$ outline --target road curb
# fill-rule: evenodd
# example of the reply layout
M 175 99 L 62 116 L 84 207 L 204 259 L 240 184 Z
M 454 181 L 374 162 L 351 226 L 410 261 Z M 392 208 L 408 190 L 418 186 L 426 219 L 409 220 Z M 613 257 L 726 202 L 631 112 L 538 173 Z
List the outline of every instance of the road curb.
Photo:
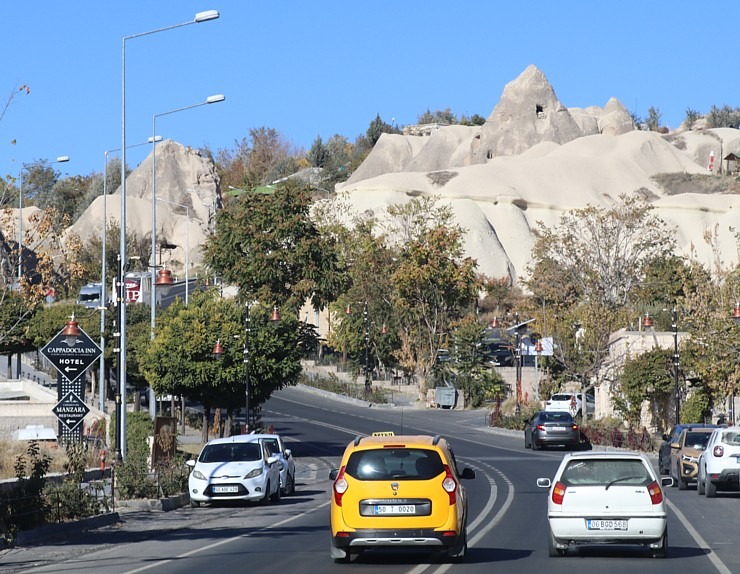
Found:
M 77 532 L 89 530 L 94 530 L 105 526 L 109 526 L 120 522 L 121 518 L 118 512 L 112 512 L 80 520 L 58 524 L 53 524 L 40 527 L 32 530 L 20 531 L 15 540 L 14 545 L 19 546 L 25 546 L 32 545 L 51 538 L 64 538 L 66 534 L 73 530 Z

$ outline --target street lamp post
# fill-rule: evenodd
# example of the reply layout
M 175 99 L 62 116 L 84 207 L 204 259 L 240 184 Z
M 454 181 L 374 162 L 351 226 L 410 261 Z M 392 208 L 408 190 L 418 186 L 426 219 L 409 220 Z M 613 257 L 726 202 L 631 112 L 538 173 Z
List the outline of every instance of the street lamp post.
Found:
M 19 175 L 19 203 L 18 246 L 18 286 L 20 287 L 23 271 L 23 167 L 20 168 Z M 51 164 L 58 163 L 64 163 L 69 161 L 69 156 L 58 156 L 55 161 L 47 162 Z
M 107 281 L 107 263 L 106 259 L 107 255 L 107 186 L 108 160 L 109 154 L 121 150 L 117 149 L 105 150 L 104 155 L 103 204 L 102 248 L 101 255 L 101 298 L 100 309 L 101 313 L 100 326 L 100 348 L 104 350 L 105 346 L 104 330 L 105 328 L 105 314 L 107 307 L 107 289 L 106 285 Z M 105 360 L 104 353 L 101 353 L 99 364 L 99 408 L 101 412 L 105 412 L 105 386 L 104 382 L 105 368 Z M 161 140 L 160 135 L 153 138 L 149 138 L 147 142 L 130 145 L 129 148 L 142 146 L 152 142 Z
M 370 376 L 369 361 L 369 342 L 370 338 L 369 329 L 369 319 L 368 304 L 365 300 L 363 311 L 363 317 L 365 333 L 365 393 L 369 394 L 372 388 Z
M 243 353 L 245 369 L 245 422 L 246 426 L 245 431 L 246 433 L 250 432 L 251 412 L 251 388 L 249 362 L 250 350 L 249 351 L 250 319 L 250 310 L 252 303 L 245 303 L 245 332 Z M 223 357 L 225 351 L 219 339 L 214 347 L 212 352 L 213 356 L 219 359 Z M 276 305 L 274 307 L 270 317 L 270 322 L 279 322 L 281 318 Z
M 156 301 L 155 288 L 157 267 L 156 254 L 156 202 L 158 198 L 156 196 L 156 142 L 156 121 L 158 117 L 172 114 L 214 103 L 225 101 L 225 96 L 221 94 L 209 96 L 205 101 L 193 105 L 182 107 L 165 112 L 153 115 L 152 120 L 152 160 L 152 204 L 151 208 L 152 212 L 151 219 L 152 223 L 151 232 L 151 316 L 151 339 L 154 339 L 154 332 L 156 321 Z M 150 409 L 150 414 L 153 418 L 156 414 L 154 410 L 154 392 L 150 387 L 149 399 Z M 186 306 L 187 304 L 187 282 L 188 264 L 186 261 Z
M 675 415 L 675 424 L 680 424 L 680 401 L 679 378 L 679 364 L 680 359 L 678 347 L 678 336 L 677 313 L 677 309 L 674 305 L 672 312 L 672 328 L 674 343 L 673 365 L 674 385 Z
M 126 98 L 125 79 L 126 75 L 125 58 L 126 42 L 129 40 L 197 23 L 205 22 L 219 18 L 219 12 L 214 9 L 202 12 L 196 13 L 194 18 L 190 21 L 128 36 L 122 37 L 122 52 L 121 61 L 122 65 L 121 88 L 122 95 L 121 122 L 122 141 L 121 146 L 121 202 L 120 225 L 120 246 L 119 250 L 122 262 L 126 260 L 126 175 L 125 171 L 126 161 Z M 125 305 L 121 305 L 120 310 L 120 355 L 118 384 L 123 390 L 125 404 L 126 376 L 126 314 Z M 121 440 L 126 434 L 125 408 L 123 408 L 120 416 L 121 424 L 120 434 L 118 438 L 121 445 L 121 458 L 125 460 L 126 452 L 125 440 Z

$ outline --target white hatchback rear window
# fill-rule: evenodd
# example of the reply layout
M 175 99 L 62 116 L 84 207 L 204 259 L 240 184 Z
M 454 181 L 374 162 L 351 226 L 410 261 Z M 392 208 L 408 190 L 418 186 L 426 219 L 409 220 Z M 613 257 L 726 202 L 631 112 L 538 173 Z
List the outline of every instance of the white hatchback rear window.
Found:
M 567 486 L 583 485 L 588 486 L 603 486 L 607 487 L 613 484 L 626 485 L 646 485 L 652 480 L 642 461 L 625 459 L 620 460 L 608 459 L 601 459 L 581 460 L 577 459 L 570 462 L 562 475 L 560 480 Z

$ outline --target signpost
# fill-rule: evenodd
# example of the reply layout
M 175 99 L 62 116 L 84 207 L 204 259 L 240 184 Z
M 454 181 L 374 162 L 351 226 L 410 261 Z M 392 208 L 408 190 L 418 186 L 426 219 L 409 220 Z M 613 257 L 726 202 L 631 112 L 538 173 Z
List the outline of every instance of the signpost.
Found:
M 90 410 L 84 401 L 85 386 L 82 377 L 88 368 L 98 360 L 102 352 L 98 346 L 79 326 L 77 321 L 72 317 L 65 327 L 41 350 L 42 355 L 56 368 L 59 373 L 57 389 L 59 401 L 52 411 L 59 420 L 59 436 L 68 439 L 81 439 L 82 423 L 85 417 Z
M 65 426 L 71 434 L 80 426 L 90 409 L 79 396 L 72 392 L 68 392 L 51 411 L 59 418 L 61 424 Z

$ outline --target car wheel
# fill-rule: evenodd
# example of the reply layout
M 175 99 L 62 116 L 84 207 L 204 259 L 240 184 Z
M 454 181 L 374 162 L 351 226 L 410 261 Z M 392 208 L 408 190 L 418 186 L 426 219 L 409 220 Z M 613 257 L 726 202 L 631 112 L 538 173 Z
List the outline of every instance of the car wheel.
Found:
M 712 498 L 716 497 L 717 488 L 715 484 L 711 482 L 712 481 L 705 477 L 705 496 L 708 498 Z
M 688 483 L 681 477 L 680 473 L 677 472 L 677 480 L 676 478 L 677 485 L 679 490 L 687 490 L 688 488 Z
M 288 496 L 295 494 L 295 478 L 288 472 L 287 477 L 286 484 L 283 495 Z
M 330 555 L 335 563 L 349 563 L 351 558 L 349 550 L 338 548 L 331 544 L 330 549 Z
M 661 542 L 659 547 L 651 549 L 652 557 L 655 558 L 666 558 L 667 554 L 667 526 L 661 539 Z
M 681 482 L 680 473 L 678 472 L 678 468 L 675 469 L 675 475 L 674 473 L 674 469 L 671 469 L 670 475 L 673 479 L 673 483 L 672 486 L 674 487 L 679 486 L 680 480 Z
M 525 430 L 524 437 L 524 445 L 525 449 L 527 449 L 531 448 L 531 444 L 530 443 L 527 439 L 527 434 Z
M 548 555 L 551 557 L 555 557 L 564 556 L 566 552 L 566 549 L 558 548 L 557 545 L 557 540 L 554 536 L 551 529 L 549 529 L 548 544 Z
M 275 492 L 270 495 L 270 501 L 276 503 L 280 501 L 281 499 L 281 490 L 279 481 L 276 489 Z M 269 493 L 269 488 L 268 491 Z
M 701 479 L 701 475 L 697 475 L 697 494 L 700 495 L 705 495 L 705 490 L 704 483 Z
M 462 542 L 460 545 L 449 548 L 448 555 L 452 562 L 457 563 L 462 563 L 465 559 L 467 552 L 467 533 L 465 528 L 462 534 Z
M 658 461 L 659 471 L 661 475 L 668 475 L 669 473 L 668 469 L 665 466 L 663 461 L 663 457 L 661 453 L 659 453 L 659 459 Z

